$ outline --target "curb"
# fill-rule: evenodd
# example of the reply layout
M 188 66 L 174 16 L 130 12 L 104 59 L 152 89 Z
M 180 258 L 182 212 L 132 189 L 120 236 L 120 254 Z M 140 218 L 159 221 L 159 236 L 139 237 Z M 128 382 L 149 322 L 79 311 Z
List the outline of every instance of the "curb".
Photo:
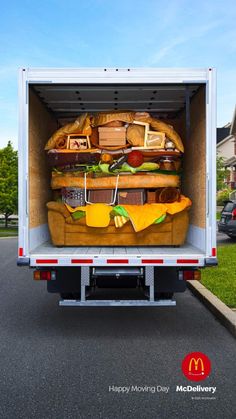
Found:
M 195 280 L 190 280 L 186 283 L 188 283 L 188 287 L 195 296 L 199 298 L 199 299 L 218 319 L 229 331 L 236 338 L 236 313 L 225 304 L 217 297 L 199 282 Z
M 19 237 L 17 236 L 7 236 L 5 237 L 0 237 L 0 240 L 6 239 L 17 238 Z

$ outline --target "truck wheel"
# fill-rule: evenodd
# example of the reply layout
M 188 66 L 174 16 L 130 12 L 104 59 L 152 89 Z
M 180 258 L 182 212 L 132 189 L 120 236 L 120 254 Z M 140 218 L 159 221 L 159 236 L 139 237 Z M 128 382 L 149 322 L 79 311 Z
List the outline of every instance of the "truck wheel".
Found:
M 236 236 L 228 234 L 228 237 L 235 241 L 236 240 Z

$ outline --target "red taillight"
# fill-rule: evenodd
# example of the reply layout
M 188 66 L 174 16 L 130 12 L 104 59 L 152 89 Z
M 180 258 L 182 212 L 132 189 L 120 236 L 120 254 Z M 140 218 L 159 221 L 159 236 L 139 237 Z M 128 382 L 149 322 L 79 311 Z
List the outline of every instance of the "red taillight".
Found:
M 232 212 L 232 220 L 236 220 L 236 207 Z
M 22 257 L 24 252 L 23 253 L 23 249 L 21 246 L 18 250 L 19 257 Z
M 54 272 L 43 270 L 35 270 L 33 276 L 34 274 L 34 280 L 44 280 L 49 281 L 53 279 L 55 279 L 55 277 Z
M 41 280 L 51 280 L 51 272 L 49 271 L 42 271 L 41 274 Z
M 199 270 L 187 270 L 183 271 L 183 279 L 187 281 L 190 280 L 201 280 L 201 271 Z

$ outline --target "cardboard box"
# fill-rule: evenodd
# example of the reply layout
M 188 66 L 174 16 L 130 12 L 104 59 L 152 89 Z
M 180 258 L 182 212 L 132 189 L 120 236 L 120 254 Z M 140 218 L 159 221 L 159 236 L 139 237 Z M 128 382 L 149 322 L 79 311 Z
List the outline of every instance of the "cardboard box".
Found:
M 98 128 L 99 136 L 99 145 L 102 146 L 124 146 L 126 143 L 126 128 L 122 127 L 100 127 Z
M 103 147 L 116 146 L 125 146 L 126 144 L 126 140 L 122 140 L 118 139 L 108 140 L 108 139 L 106 140 L 99 140 L 99 145 Z

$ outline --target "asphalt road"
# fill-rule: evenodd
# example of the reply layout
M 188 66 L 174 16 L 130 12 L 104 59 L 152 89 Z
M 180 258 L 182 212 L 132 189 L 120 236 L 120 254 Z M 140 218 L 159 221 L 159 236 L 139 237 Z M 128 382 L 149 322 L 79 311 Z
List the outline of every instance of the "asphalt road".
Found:
M 235 386 L 236 368 L 235 361 L 236 355 L 235 340 L 229 333 L 214 317 L 189 291 L 177 297 L 177 308 L 58 308 L 56 295 L 47 294 L 44 283 L 34 283 L 29 268 L 16 268 L 16 239 L 5 239 L 0 241 L 0 375 L 0 417 L 6 419 L 34 418 L 47 419 L 87 418 L 120 419 L 138 418 L 147 419 L 185 418 L 218 419 L 230 419 L 236 417 Z M 185 355 L 193 351 L 201 351 L 211 359 L 212 371 L 208 379 L 200 382 L 202 386 L 212 386 L 217 388 L 215 394 L 205 393 L 184 393 L 176 392 L 176 385 L 195 385 L 199 383 L 190 382 L 181 373 L 181 362 Z M 133 386 L 169 386 L 169 392 L 134 392 L 126 394 L 109 391 L 109 386 Z M 203 397 L 214 397 L 207 400 Z

